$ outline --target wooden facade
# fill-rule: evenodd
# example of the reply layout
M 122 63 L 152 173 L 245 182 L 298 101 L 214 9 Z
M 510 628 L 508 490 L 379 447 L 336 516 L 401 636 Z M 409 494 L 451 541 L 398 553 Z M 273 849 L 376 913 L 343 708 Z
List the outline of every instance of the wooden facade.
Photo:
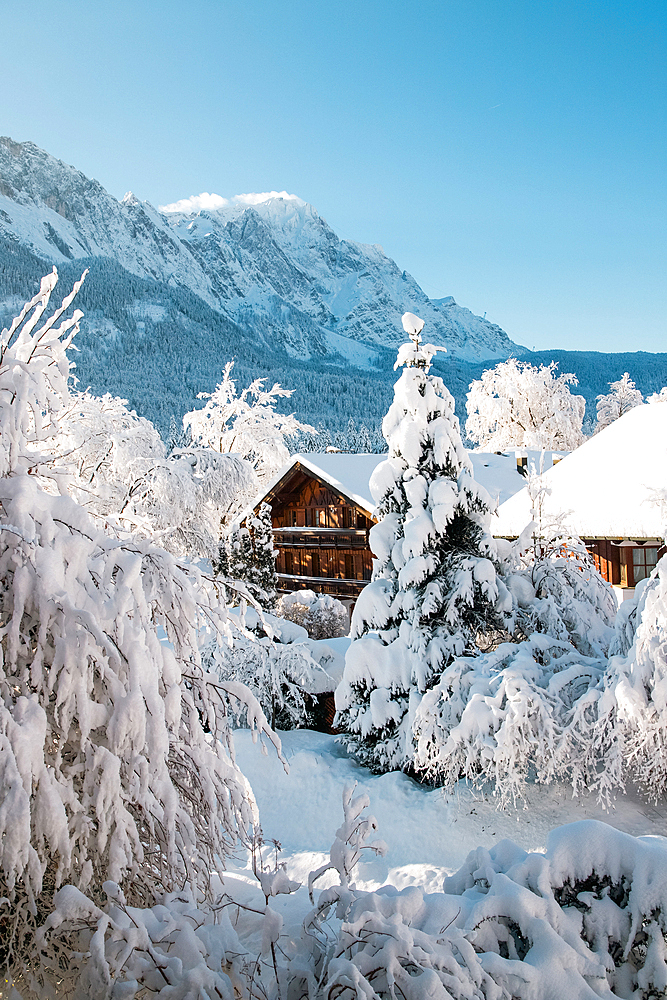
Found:
M 374 521 L 371 515 L 350 497 L 337 490 L 297 461 L 263 499 L 271 506 L 275 547 L 278 551 L 277 570 L 281 591 L 289 592 L 304 588 L 338 597 L 355 600 L 371 577 L 373 559 L 369 543 L 369 531 Z
M 659 558 L 665 553 L 665 548 L 659 539 L 635 540 L 627 539 L 587 538 L 583 540 L 596 565 L 603 578 L 611 584 L 624 590 L 633 588 L 643 579 L 647 578 L 655 567 Z

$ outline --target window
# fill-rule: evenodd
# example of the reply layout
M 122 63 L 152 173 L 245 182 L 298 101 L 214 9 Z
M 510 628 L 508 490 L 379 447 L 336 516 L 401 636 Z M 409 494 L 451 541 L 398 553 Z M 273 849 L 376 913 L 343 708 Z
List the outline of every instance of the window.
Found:
M 324 509 L 315 509 L 315 522 L 316 526 L 321 527 L 326 527 L 326 513 Z
M 312 552 L 312 567 L 311 576 L 321 576 L 320 565 L 320 554 L 317 552 Z
M 290 513 L 291 521 L 291 526 L 297 526 L 297 512 L 294 508 Z
M 638 547 L 632 549 L 632 562 L 634 583 L 635 585 L 642 580 L 650 576 L 658 561 L 658 547 L 644 546 Z
M 354 579 L 354 565 L 353 558 L 352 554 L 345 554 L 345 579 L 349 580 Z
M 289 575 L 293 573 L 293 551 L 285 551 L 284 555 L 285 561 L 285 573 Z

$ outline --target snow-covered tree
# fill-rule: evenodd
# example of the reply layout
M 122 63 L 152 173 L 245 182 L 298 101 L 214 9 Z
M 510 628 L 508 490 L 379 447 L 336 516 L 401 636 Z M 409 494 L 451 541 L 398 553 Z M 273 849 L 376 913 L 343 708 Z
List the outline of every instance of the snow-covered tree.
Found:
M 591 726 L 595 723 L 599 689 L 607 664 L 607 653 L 612 640 L 616 603 L 609 584 L 601 578 L 581 540 L 567 532 L 563 516 L 548 517 L 543 503 L 549 491 L 539 475 L 530 475 L 528 484 L 533 520 L 514 543 L 497 539 L 498 564 L 503 582 L 512 596 L 512 610 L 505 621 L 516 642 L 505 642 L 481 657 L 457 657 L 423 699 L 417 710 L 414 728 L 417 735 L 416 768 L 432 781 L 452 788 L 462 776 L 478 785 L 491 783 L 500 802 L 521 800 L 529 780 L 547 783 L 556 780 L 570 781 L 576 793 L 588 786 L 608 802 L 610 786 L 602 772 L 601 754 L 592 747 Z
M 268 732 L 259 704 L 240 683 L 223 684 L 204 670 L 199 653 L 200 634 L 205 625 L 223 640 L 230 630 L 213 581 L 146 540 L 105 530 L 69 496 L 58 492 L 60 477 L 50 449 L 67 406 L 70 363 L 66 353 L 82 313 L 63 318 L 82 282 L 47 319 L 49 300 L 58 278 L 55 270 L 42 281 L 40 291 L 0 337 L 0 777 L 0 893 L 5 903 L 0 923 L 2 968 L 9 974 L 39 976 L 34 944 L 36 928 L 58 926 L 48 919 L 54 892 L 66 884 L 70 895 L 96 911 L 115 884 L 131 904 L 150 905 L 164 893 L 188 883 L 202 900 L 210 890 L 211 875 L 256 820 L 256 808 L 247 782 L 233 761 L 225 711 L 216 710 L 216 702 L 230 698 L 247 702 L 250 723 Z M 42 982 L 37 995 L 52 995 Z
M 276 619 L 269 615 L 262 621 L 253 617 L 252 629 L 244 634 L 235 634 L 233 643 L 216 643 L 206 652 L 205 659 L 224 681 L 241 682 L 254 694 L 270 722 L 272 728 L 291 729 L 311 724 L 316 695 L 333 690 L 334 682 L 325 669 L 315 657 L 313 648 L 308 642 L 306 632 L 299 629 L 282 630 Z M 234 715 L 239 725 L 246 725 L 248 708 L 240 702 Z
M 622 756 L 624 772 L 639 782 L 653 800 L 663 796 L 667 790 L 667 556 L 663 555 L 650 579 L 641 582 L 632 616 L 636 630 L 627 654 L 610 657 L 605 696 L 601 703 L 598 727 L 605 728 L 608 741 Z M 622 623 L 627 629 L 630 616 L 624 616 Z M 618 642 L 616 648 L 624 648 Z
M 465 429 L 468 437 L 483 451 L 501 451 L 513 447 L 550 450 L 573 450 L 583 443 L 582 427 L 585 409 L 585 398 L 571 395 L 570 385 L 576 385 L 578 381 L 575 375 L 567 373 L 556 375 L 557 364 L 536 366 L 511 358 L 484 372 L 481 378 L 471 383 L 466 406 L 468 416 Z
M 276 614 L 305 628 L 310 638 L 318 640 L 339 637 L 347 634 L 349 623 L 348 614 L 343 603 L 330 595 L 317 593 L 311 590 L 305 589 L 284 595 L 277 603 Z
M 596 405 L 597 419 L 596 432 L 602 430 L 634 407 L 643 403 L 642 393 L 636 387 L 634 382 L 626 371 L 620 380 L 609 383 L 611 391 L 607 394 L 603 394 L 596 397 L 597 401 Z
M 278 552 L 274 547 L 272 520 L 272 510 L 269 504 L 262 502 L 256 513 L 251 514 L 248 518 L 248 526 L 251 538 L 254 556 L 252 577 L 251 582 L 258 588 L 258 599 L 263 607 L 267 610 L 271 610 L 276 603 L 278 579 L 276 569 L 276 560 Z
M 346 733 L 345 741 L 363 763 L 377 771 L 411 767 L 413 759 L 413 723 L 418 703 L 456 656 L 473 652 L 503 625 L 498 608 L 499 592 L 508 599 L 507 590 L 497 581 L 494 563 L 495 545 L 488 528 L 490 517 L 488 494 L 473 480 L 471 463 L 462 444 L 452 396 L 441 379 L 428 373 L 436 348 L 421 342 L 422 321 L 408 312 L 402 321 L 411 341 L 400 348 L 396 365 L 405 367 L 394 389 L 394 401 L 382 424 L 390 457 L 376 468 L 370 484 L 380 521 L 371 529 L 370 544 L 376 556 L 372 581 L 362 592 L 355 608 L 344 676 L 336 694 L 337 726 Z
M 183 421 L 185 430 L 190 433 L 193 443 L 225 453 L 236 453 L 251 463 L 261 481 L 265 481 L 288 461 L 290 455 L 284 440 L 301 432 L 315 430 L 294 417 L 276 411 L 275 407 L 278 399 L 291 397 L 294 390 L 284 389 L 276 382 L 270 390 L 264 387 L 265 379 L 256 379 L 238 394 L 235 381 L 231 378 L 234 361 L 225 364 L 222 380 L 212 393 L 199 393 L 198 398 L 209 400 L 204 407 L 185 414 Z
M 277 575 L 275 565 L 277 552 L 273 547 L 271 508 L 268 504 L 263 503 L 256 514 L 252 513 L 246 519 L 246 525 L 235 525 L 224 535 L 219 545 L 215 568 L 218 576 L 243 583 L 250 593 L 266 611 L 272 611 L 276 601 Z
M 210 558 L 215 554 L 224 523 L 236 507 L 236 498 L 256 488 L 256 480 L 251 467 L 239 457 L 203 448 L 180 449 L 167 456 L 165 447 L 158 433 L 150 422 L 127 409 L 127 401 L 107 395 L 96 397 L 87 392 L 70 392 L 59 421 L 59 432 L 53 442 L 54 468 L 69 469 L 69 478 L 60 473 L 58 480 L 62 489 L 67 479 L 67 492 L 100 521 L 152 536 L 159 532 L 161 544 L 175 554 L 196 558 Z

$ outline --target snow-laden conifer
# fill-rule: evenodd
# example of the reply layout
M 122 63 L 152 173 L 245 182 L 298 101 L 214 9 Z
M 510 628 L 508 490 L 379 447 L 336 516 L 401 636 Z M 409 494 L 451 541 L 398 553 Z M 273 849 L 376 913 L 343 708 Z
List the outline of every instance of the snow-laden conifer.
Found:
M 54 891 L 67 883 L 98 907 L 107 879 L 119 884 L 130 901 L 151 904 L 164 892 L 189 882 L 195 895 L 206 896 L 212 873 L 257 818 L 249 786 L 234 762 L 225 711 L 216 711 L 216 703 L 229 697 L 247 702 L 250 723 L 267 728 L 258 704 L 240 683 L 222 684 L 202 668 L 198 640 L 204 624 L 222 638 L 229 628 L 213 582 L 146 540 L 104 530 L 78 503 L 57 491 L 70 474 L 54 466 L 50 449 L 68 401 L 68 348 L 82 313 L 63 319 L 81 282 L 50 317 L 45 318 L 57 277 L 55 269 L 0 340 L 0 895 L 3 899 L 1 959 L 3 969 L 19 974 L 32 947 L 34 931 L 52 909 Z
M 250 582 L 257 588 L 259 602 L 268 612 L 274 607 L 277 595 L 277 587 L 278 579 L 276 569 L 276 560 L 278 553 L 274 546 L 272 522 L 272 510 L 269 504 L 262 502 L 256 512 L 249 516 L 248 523 L 253 549 L 253 564 Z
M 378 771 L 410 767 L 413 759 L 413 722 L 418 703 L 456 656 L 477 651 L 478 638 L 500 628 L 499 589 L 506 598 L 507 590 L 498 582 L 494 565 L 495 545 L 487 526 L 490 518 L 487 493 L 473 480 L 472 467 L 461 440 L 453 399 L 440 377 L 430 374 L 431 361 L 438 348 L 421 342 L 422 321 L 409 313 L 402 320 L 410 341 L 400 348 L 396 365 L 404 369 L 395 387 L 394 401 L 382 424 L 390 455 L 375 471 L 370 484 L 380 522 L 371 529 L 370 544 L 376 557 L 372 581 L 362 592 L 355 608 L 344 676 L 336 694 L 337 725 L 346 732 L 346 741 L 363 763 Z
M 277 552 L 273 547 L 273 536 L 271 518 L 271 507 L 267 504 L 262 504 L 257 514 L 250 514 L 243 525 L 235 524 L 220 541 L 215 565 L 216 573 L 222 579 L 241 584 L 266 612 L 273 610 L 276 600 L 277 575 L 275 565 Z

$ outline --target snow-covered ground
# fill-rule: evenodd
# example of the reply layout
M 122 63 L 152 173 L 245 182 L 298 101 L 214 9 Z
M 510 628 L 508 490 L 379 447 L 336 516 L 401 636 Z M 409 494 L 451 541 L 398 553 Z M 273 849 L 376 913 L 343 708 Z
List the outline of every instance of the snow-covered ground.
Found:
M 469 852 L 480 846 L 489 849 L 507 837 L 528 852 L 545 850 L 548 832 L 558 826 L 584 819 L 597 819 L 634 836 L 667 836 L 667 801 L 653 807 L 631 791 L 619 797 L 610 813 L 603 810 L 592 797 L 573 799 L 571 789 L 562 785 L 529 787 L 525 807 L 498 809 L 492 793 L 482 794 L 460 783 L 454 794 L 422 786 L 400 772 L 374 775 L 351 759 L 335 737 L 307 730 L 296 730 L 280 734 L 289 769 L 288 775 L 270 747 L 266 757 L 246 729 L 235 733 L 236 759 L 250 782 L 257 800 L 264 836 L 277 839 L 283 848 L 280 857 L 290 877 L 307 884 L 308 874 L 328 859 L 328 851 L 343 817 L 341 803 L 344 786 L 356 781 L 370 795 L 370 811 L 378 820 L 378 834 L 388 845 L 387 855 L 359 863 L 356 884 L 369 891 L 389 882 L 399 888 L 416 885 L 428 892 L 441 892 L 445 875 L 453 873 L 463 864 Z M 281 898 L 281 907 L 289 922 L 299 922 L 309 905 L 305 886 L 293 896 Z M 256 885 L 248 860 L 240 857 L 230 876 Z M 322 878 L 319 887 L 329 884 Z

